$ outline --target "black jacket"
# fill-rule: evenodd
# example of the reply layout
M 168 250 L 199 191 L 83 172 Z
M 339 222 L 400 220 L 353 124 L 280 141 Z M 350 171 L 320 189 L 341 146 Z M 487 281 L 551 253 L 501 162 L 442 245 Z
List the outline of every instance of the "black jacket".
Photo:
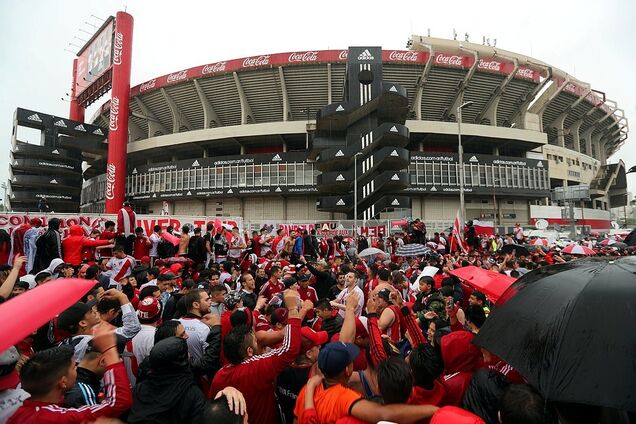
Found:
M 128 424 L 143 423 L 198 423 L 205 404 L 205 397 L 195 380 L 188 361 L 188 352 L 186 340 L 175 337 L 170 337 L 157 343 L 150 352 L 149 358 L 150 370 L 146 379 L 137 383 L 133 393 L 133 405 L 128 418 Z
M 81 367 L 77 367 L 77 377 L 75 385 L 64 395 L 64 406 L 67 408 L 79 408 L 88 405 L 94 405 L 100 403 L 98 399 L 98 395 L 100 391 L 100 378 L 93 372 L 87 369 Z
M 49 229 L 36 240 L 36 254 L 34 262 L 34 268 L 32 272 L 35 273 L 47 268 L 53 259 L 61 258 L 61 236 L 58 231 L 60 223 L 57 218 L 52 218 L 49 222 Z
M 303 242 L 304 246 L 304 255 L 309 256 L 313 258 L 318 258 L 318 244 L 316 236 L 307 234 L 309 235 L 304 236 Z
M 314 286 L 316 290 L 318 299 L 325 298 L 329 296 L 329 290 L 332 286 L 336 285 L 336 281 L 334 277 L 331 272 L 320 271 L 315 268 L 311 264 L 307 263 L 307 267 L 310 271 L 316 278 Z
M 183 298 L 184 294 L 177 292 L 173 292 L 166 303 L 163 313 L 162 317 L 164 321 L 173 319 L 177 319 L 181 317 L 181 316 L 185 314 L 185 310 L 178 312 L 178 308 L 177 306 L 179 301 Z M 180 303 L 184 306 L 186 305 L 183 302 Z

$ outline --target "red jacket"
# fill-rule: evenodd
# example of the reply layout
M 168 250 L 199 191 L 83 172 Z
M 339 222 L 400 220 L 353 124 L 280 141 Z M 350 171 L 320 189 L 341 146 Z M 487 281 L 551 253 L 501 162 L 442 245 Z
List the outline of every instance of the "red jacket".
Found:
M 64 408 L 52 403 L 33 401 L 28 398 L 7 422 L 9 424 L 58 424 L 92 422 L 101 417 L 117 417 L 132 406 L 132 394 L 126 370 L 122 361 L 106 368 L 103 379 L 105 387 L 104 391 L 106 398 L 99 404 L 77 408 Z
M 128 206 L 127 206 L 120 209 L 117 214 L 117 227 L 116 231 L 117 235 L 123 235 L 127 237 L 131 235 L 135 236 L 136 216 L 134 211 Z
M 152 243 L 147 236 L 143 235 L 142 237 L 136 237 L 133 243 L 133 257 L 138 260 L 140 260 L 145 256 L 149 256 L 150 250 Z
M 95 247 L 109 244 L 108 240 L 96 240 L 85 237 L 83 228 L 79 225 L 72 225 L 69 230 L 70 235 L 62 241 L 63 258 L 65 262 L 78 267 L 82 261 L 82 249 L 85 247 Z
M 444 406 L 435 413 L 431 419 L 430 424 L 486 424 L 480 417 L 460 408 L 452 406 Z
M 279 422 L 274 389 L 277 378 L 281 371 L 293 363 L 300 349 L 301 338 L 300 319 L 296 318 L 290 318 L 284 330 L 285 334 L 281 347 L 265 354 L 251 357 L 236 365 L 228 365 L 219 370 L 213 379 L 208 398 L 213 398 L 217 392 L 228 386 L 234 387 L 242 393 L 247 403 L 247 412 L 251 422 L 262 424 L 275 424 Z
M 472 344 L 474 334 L 467 331 L 453 331 L 441 339 L 441 349 L 442 357 L 445 369 L 445 374 L 441 379 L 446 391 L 446 397 L 443 404 L 460 406 L 473 374 L 482 359 L 481 350 L 476 345 Z

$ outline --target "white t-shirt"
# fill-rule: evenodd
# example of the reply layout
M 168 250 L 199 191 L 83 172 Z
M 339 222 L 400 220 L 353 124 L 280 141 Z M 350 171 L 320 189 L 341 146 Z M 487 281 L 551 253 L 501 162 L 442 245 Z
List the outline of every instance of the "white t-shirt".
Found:
M 194 318 L 180 318 L 178 321 L 183 325 L 188 336 L 187 343 L 189 352 L 193 362 L 201 358 L 204 350 L 207 346 L 206 340 L 210 331 L 209 327 L 198 319 Z
M 350 294 L 347 288 L 344 288 L 338 295 L 334 301 L 340 304 L 346 304 L 346 300 L 351 293 L 358 293 L 358 305 L 355 309 L 355 313 L 356 317 L 360 317 L 364 303 L 364 295 L 361 289 L 356 285 Z M 339 310 L 338 313 L 344 318 L 345 314 L 345 310 Z
M 144 359 L 149 356 L 150 352 L 154 345 L 154 336 L 157 328 L 151 325 L 141 324 L 141 329 L 137 335 L 132 339 L 132 343 L 133 353 L 137 360 L 137 364 L 141 364 Z
M 152 233 L 149 238 L 152 243 L 152 245 L 150 249 L 149 256 L 153 257 L 157 257 L 158 255 L 157 250 L 158 244 L 161 240 L 161 236 L 160 236 L 156 233 Z

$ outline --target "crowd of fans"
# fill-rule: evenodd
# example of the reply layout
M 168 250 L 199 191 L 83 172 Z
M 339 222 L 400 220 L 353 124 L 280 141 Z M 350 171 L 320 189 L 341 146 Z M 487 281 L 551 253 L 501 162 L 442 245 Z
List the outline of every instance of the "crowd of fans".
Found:
M 478 236 L 468 227 L 466 243 L 453 251 L 445 233 L 429 235 L 419 219 L 390 237 L 318 239 L 313 231 L 272 231 L 268 228 L 249 234 L 210 223 L 205 229 L 184 227 L 178 233 L 157 227 L 149 237 L 133 225 L 136 221 L 130 205 L 123 206 L 117 222 L 105 222 L 105 228 L 86 235 L 81 226 L 72 226 L 66 239 L 61 237 L 58 219 L 50 219 L 46 229 L 38 218 L 13 230 L 0 246 L 3 266 L 0 270 L 0 298 L 3 302 L 56 279 L 75 277 L 94 281 L 94 286 L 82 299 L 0 356 L 0 423 L 80 423 L 111 419 L 131 423 L 378 423 L 524 423 L 581 422 L 577 406 L 549 404 L 512 366 L 471 342 L 490 314 L 490 299 L 449 274 L 454 269 L 472 265 L 518 277 L 543 266 L 575 259 L 552 248 L 536 249 L 528 256 L 500 253 L 504 245 L 527 243 L 521 231 L 504 236 Z M 428 246 L 427 253 L 413 257 L 398 256 L 401 245 L 417 242 Z M 382 253 L 359 256 L 368 247 L 379 249 Z M 586 420 L 594 416 L 586 409 Z

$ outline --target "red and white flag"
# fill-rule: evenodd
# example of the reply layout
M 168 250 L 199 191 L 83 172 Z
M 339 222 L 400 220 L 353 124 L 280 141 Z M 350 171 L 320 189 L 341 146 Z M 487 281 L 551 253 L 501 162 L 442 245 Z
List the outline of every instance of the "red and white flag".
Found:
M 461 249 L 464 253 L 467 251 L 464 243 L 461 228 L 462 230 L 462 225 L 461 227 L 459 211 L 458 209 L 453 225 L 451 240 L 451 252 Z

